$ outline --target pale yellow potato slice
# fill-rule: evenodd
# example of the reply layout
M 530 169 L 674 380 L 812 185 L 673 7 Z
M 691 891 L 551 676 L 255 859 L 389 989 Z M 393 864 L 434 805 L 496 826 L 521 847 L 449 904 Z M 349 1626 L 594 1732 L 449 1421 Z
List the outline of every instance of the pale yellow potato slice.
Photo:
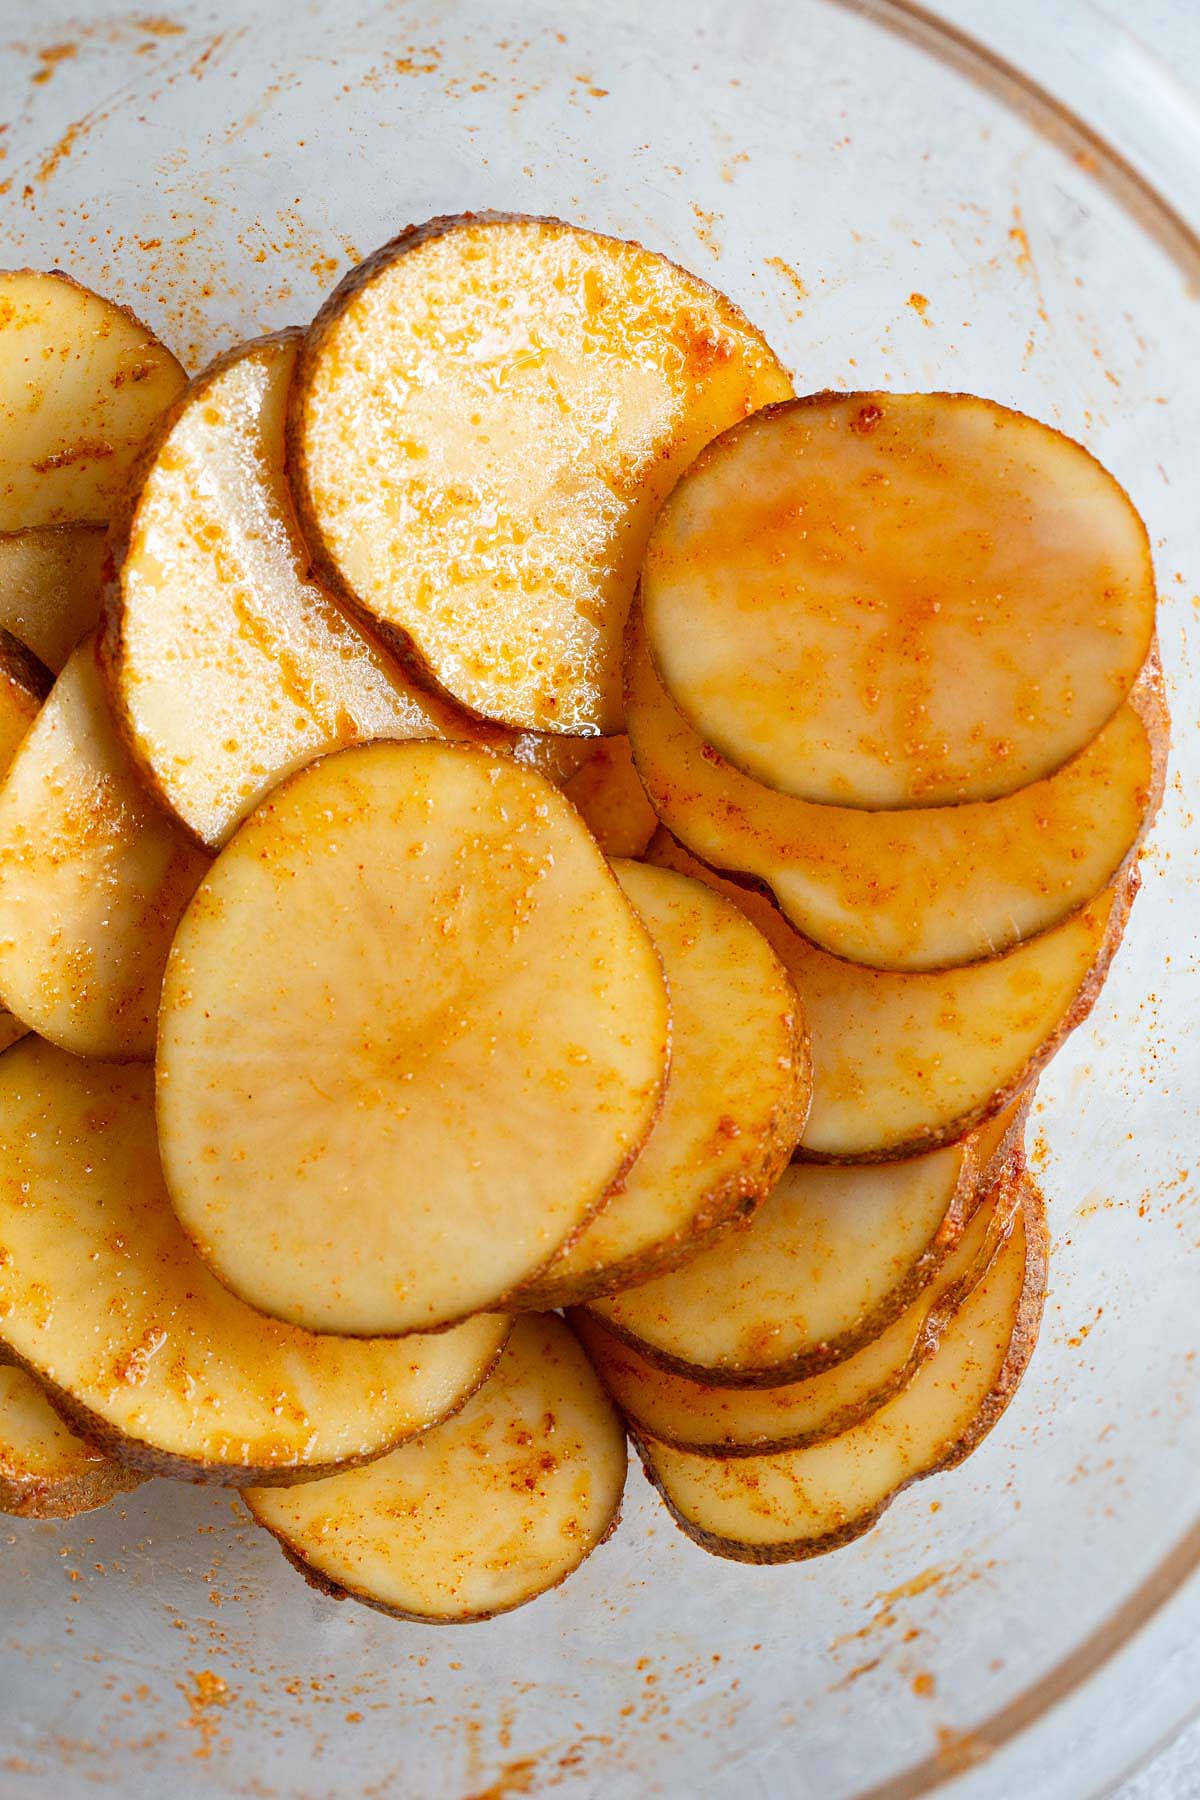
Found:
M 672 1057 L 662 1111 L 640 1156 L 598 1213 L 541 1274 L 511 1297 L 512 1306 L 545 1310 L 610 1292 L 674 1267 L 734 1220 L 747 1217 L 774 1187 L 800 1139 L 810 1092 L 809 1060 L 802 1015 L 786 972 L 766 941 L 738 911 L 702 885 L 668 870 L 620 860 L 613 867 L 625 892 L 649 930 L 663 963 L 672 1009 Z
M 63 522 L 107 522 L 124 488 L 133 461 L 150 428 L 187 380 L 177 360 L 131 312 L 79 285 L 60 271 L 0 271 L 0 532 Z
M 577 812 L 546 779 L 506 758 L 461 745 L 411 741 L 356 747 L 320 761 L 283 784 L 242 827 L 216 861 L 183 920 L 167 966 L 159 1028 L 159 1120 L 167 1182 L 182 1223 L 223 1280 L 256 1307 L 314 1329 L 369 1335 L 432 1329 L 492 1306 L 537 1272 L 581 1226 L 642 1147 L 660 1107 L 669 1053 L 670 1006 L 657 952 Z
M 647 534 L 658 505 L 699 449 L 734 421 L 793 390 L 771 349 L 735 306 L 701 280 L 642 247 L 545 219 L 478 213 L 434 220 L 402 234 L 345 277 L 310 329 L 294 382 L 289 423 L 289 465 L 305 530 L 325 580 L 405 642 L 438 685 L 479 715 L 522 728 L 588 734 L 621 730 L 620 642 Z
M 175 928 L 208 860 L 158 807 L 136 778 L 111 716 L 91 637 L 75 650 L 0 785 L 0 999 L 23 1024 L 77 1055 L 117 1059 L 153 1057 L 161 976 Z
M 60 672 L 72 650 L 100 621 L 106 537 L 105 527 L 97 524 L 63 524 L 0 532 L 0 625 L 14 633 L 54 673 Z
M 143 1067 L 85 1062 L 31 1038 L 0 1058 L 0 1343 L 46 1386 L 54 1405 L 92 1441 L 143 1472 L 223 1484 L 300 1480 L 376 1456 L 446 1416 L 475 1389 L 499 1356 L 510 1321 L 486 1316 L 430 1338 L 364 1342 L 317 1335 L 262 1317 L 213 1278 L 177 1223 L 162 1182 L 155 1132 L 152 1071 Z
M 578 1344 L 561 1320 L 551 1315 L 519 1319 L 492 1376 L 457 1416 L 368 1468 L 293 1488 L 258 1487 L 243 1496 L 254 1518 L 278 1538 L 286 1555 L 313 1585 L 337 1598 L 351 1597 L 395 1616 L 433 1623 L 462 1623 L 485 1619 L 524 1604 L 567 1579 L 616 1526 L 628 1462 L 624 1428 Z
M 1080 445 L 1044 424 L 974 395 L 881 393 L 816 394 L 762 412 L 727 433 L 693 464 L 660 511 L 647 546 L 641 586 L 650 651 L 669 693 L 704 741 L 766 786 L 813 801 L 872 809 L 993 799 L 1049 775 L 1087 745 L 1128 696 L 1154 635 L 1155 584 L 1147 530 L 1122 487 Z
M 70 1517 L 103 1505 L 140 1484 L 144 1478 L 78 1436 L 55 1411 L 37 1380 L 17 1366 L 0 1365 L 0 1513 L 36 1519 Z
M 648 860 L 702 878 L 741 908 L 770 942 L 792 976 L 808 1023 L 813 1063 L 813 1098 L 799 1154 L 813 1159 L 855 1162 L 908 1155 L 933 1145 L 955 1141 L 1025 1091 L 1094 1004 L 1122 934 L 1140 880 L 1135 862 L 1088 905 L 1051 930 L 988 962 L 937 972 L 895 972 L 870 969 L 829 955 L 801 937 L 765 896 L 715 875 L 661 831 L 649 846 Z
M 885 1330 L 930 1284 L 956 1246 L 998 1171 L 995 1160 L 1013 1151 L 1022 1127 L 1017 1112 L 993 1121 L 965 1142 L 900 1162 L 854 1166 L 792 1165 L 743 1231 L 727 1233 L 675 1271 L 589 1303 L 589 1310 L 609 1331 L 657 1365 L 711 1385 L 773 1387 L 803 1379 L 844 1360 Z
M 936 1349 L 957 1308 L 981 1278 L 1009 1232 L 1021 1189 L 1014 1178 L 1001 1176 L 926 1289 L 893 1322 L 849 1358 L 806 1379 L 772 1388 L 714 1386 L 661 1368 L 617 1338 L 582 1308 L 571 1314 L 571 1322 L 615 1403 L 637 1431 L 670 1445 L 708 1455 L 750 1455 L 798 1448 L 833 1437 L 863 1420 L 901 1390 Z
M 633 764 L 628 737 L 620 736 L 599 741 L 585 763 L 564 785 L 564 791 L 580 812 L 605 853 L 611 857 L 640 857 L 646 849 L 659 821 Z
M 1161 797 L 1169 732 L 1158 658 L 1148 663 L 1130 698 L 1089 745 L 1060 771 L 1003 799 L 959 806 L 871 812 L 809 803 L 761 786 L 705 745 L 666 693 L 653 666 L 636 606 L 627 644 L 626 719 L 637 770 L 667 830 L 710 866 L 766 886 L 787 919 L 806 937 L 834 955 L 879 968 L 922 970 L 954 966 L 993 957 L 1057 924 L 1097 895 L 1135 850 Z
M 647 1472 L 679 1526 L 707 1550 L 741 1561 L 767 1563 L 801 1559 L 841 1547 L 870 1528 L 905 1486 L 962 1463 L 994 1426 L 1016 1391 L 1036 1343 L 1046 1290 L 1047 1246 L 1044 1213 L 1036 1188 L 1029 1184 L 1007 1242 L 947 1327 L 938 1349 L 894 1399 L 843 1434 L 808 1448 L 766 1455 L 720 1459 L 634 1437 Z

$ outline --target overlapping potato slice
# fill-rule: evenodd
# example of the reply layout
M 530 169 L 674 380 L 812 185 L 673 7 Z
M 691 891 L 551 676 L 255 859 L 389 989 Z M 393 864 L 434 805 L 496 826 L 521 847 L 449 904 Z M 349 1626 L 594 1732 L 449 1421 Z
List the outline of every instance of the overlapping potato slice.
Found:
M 518 727 L 583 734 L 621 730 L 620 644 L 646 537 L 657 506 L 702 445 L 753 409 L 791 394 L 791 384 L 772 352 L 735 306 L 702 281 L 641 247 L 544 219 L 479 213 L 435 220 L 404 233 L 347 276 L 315 320 L 297 368 L 289 424 L 289 457 L 304 526 L 326 580 L 406 642 L 436 682 L 474 712 Z
M 992 799 L 1047 776 L 1087 745 L 1127 696 L 1154 638 L 1155 585 L 1148 533 L 1124 490 L 1080 445 L 1040 422 L 973 395 L 820 393 L 763 412 L 728 432 L 692 465 L 661 509 L 648 543 L 641 584 L 649 646 L 666 688 L 703 740 L 765 785 L 814 801 L 871 809 Z
M 657 829 L 658 818 L 633 765 L 628 737 L 621 736 L 600 740 L 585 763 L 564 785 L 564 790 L 580 812 L 605 853 L 611 857 L 640 857 Z
M 144 1472 L 231 1485 L 299 1480 L 380 1454 L 443 1417 L 475 1390 L 498 1356 L 510 1322 L 484 1316 L 430 1338 L 364 1342 L 315 1335 L 261 1316 L 222 1287 L 199 1258 L 175 1218 L 162 1183 L 155 1134 L 152 1073 L 146 1068 L 81 1061 L 32 1038 L 0 1056 L 0 1342 L 46 1385 L 55 1405 L 93 1441 Z
M 0 625 L 13 633 L 54 673 L 60 672 L 73 648 L 99 623 L 106 538 L 103 525 L 63 524 L 0 532 Z
M 802 1017 L 786 972 L 764 939 L 737 910 L 700 884 L 668 871 L 622 860 L 613 865 L 621 886 L 645 922 L 663 962 L 672 1009 L 672 1059 L 663 1106 L 645 1149 L 604 1206 L 546 1269 L 512 1297 L 512 1305 L 544 1310 L 613 1291 L 677 1265 L 707 1238 L 748 1213 L 771 1191 L 794 1151 L 802 1129 L 810 1090 L 809 1062 Z
M 659 1367 L 610 1332 L 583 1308 L 572 1313 L 571 1322 L 615 1402 L 636 1430 L 663 1443 L 709 1455 L 751 1455 L 801 1447 L 827 1439 L 862 1421 L 900 1391 L 936 1349 L 954 1312 L 983 1275 L 1009 1231 L 1021 1188 L 1007 1173 L 996 1182 L 927 1287 L 891 1324 L 848 1358 L 805 1379 L 773 1388 L 713 1386 Z
M 0 790 L 0 999 L 25 1025 L 77 1055 L 117 1058 L 152 1058 L 161 978 L 175 927 L 208 861 L 142 788 L 115 729 L 96 659 L 94 639 L 88 638 L 76 649 L 12 762 Z
M 1024 1091 L 1093 1006 L 1121 937 L 1139 879 L 1135 863 L 1087 906 L 1053 929 L 991 961 L 938 972 L 894 972 L 871 969 L 831 956 L 800 937 L 765 896 L 716 876 L 662 831 L 649 846 L 648 861 L 702 878 L 741 908 L 771 943 L 793 979 L 808 1023 L 813 1063 L 813 1098 L 799 1154 L 814 1159 L 853 1162 L 907 1155 L 940 1143 L 954 1142 Z
M 148 431 L 185 384 L 185 373 L 170 352 L 128 310 L 86 289 L 60 271 L 0 271 L 0 532 L 62 522 L 106 522 L 122 491 L 135 456 Z
M 893 1499 L 912 1482 L 955 1466 L 975 1449 L 1002 1414 L 1020 1382 L 1036 1342 L 1046 1290 L 1047 1245 L 1043 1209 L 1035 1188 L 1028 1184 L 1011 1233 L 988 1270 L 950 1322 L 936 1351 L 895 1398 L 843 1434 L 808 1448 L 767 1455 L 721 1458 L 675 1449 L 648 1438 L 634 1437 L 647 1472 L 679 1526 L 708 1551 L 742 1561 L 767 1563 L 801 1559 L 838 1548 L 870 1529 Z
M 1144 833 L 1161 794 L 1168 734 L 1161 670 L 1152 657 L 1130 698 L 1091 743 L 1060 771 L 1003 799 L 960 806 L 873 811 L 814 804 L 761 786 L 705 745 L 664 690 L 650 658 L 639 610 L 635 605 L 626 652 L 626 720 L 637 769 L 666 828 L 709 866 L 766 884 L 784 915 L 803 935 L 833 954 L 879 968 L 918 970 L 949 967 L 991 957 L 1055 925 L 1092 899 L 1112 879 Z
M 165 977 L 159 1033 L 159 1121 L 167 1181 L 182 1222 L 227 1285 L 263 1310 L 315 1329 L 367 1334 L 429 1330 L 502 1302 L 575 1233 L 641 1148 L 658 1113 L 667 1067 L 671 1014 L 655 948 L 576 811 L 547 780 L 507 758 L 459 745 L 409 741 L 347 749 L 290 778 L 242 827 L 214 864 L 180 926 Z
M 368 1468 L 292 1489 L 254 1488 L 244 1495 L 253 1517 L 279 1539 L 287 1556 L 313 1584 L 339 1598 L 352 1597 L 399 1617 L 439 1623 L 462 1623 L 491 1617 L 535 1598 L 573 1573 L 616 1524 L 626 1473 L 625 1430 L 576 1340 L 561 1320 L 551 1315 L 519 1319 L 493 1375 L 456 1417 Z
M 850 1166 L 792 1164 L 745 1229 L 726 1234 L 673 1272 L 589 1303 L 589 1310 L 608 1330 L 657 1365 L 709 1384 L 770 1387 L 803 1379 L 844 1360 L 882 1332 L 928 1287 L 957 1243 L 1021 1133 L 1017 1111 L 991 1122 L 968 1141 L 901 1162 Z
M 0 1512 L 26 1518 L 62 1518 L 94 1509 L 138 1485 L 144 1478 L 76 1435 L 53 1408 L 40 1384 L 20 1367 L 0 1364 Z

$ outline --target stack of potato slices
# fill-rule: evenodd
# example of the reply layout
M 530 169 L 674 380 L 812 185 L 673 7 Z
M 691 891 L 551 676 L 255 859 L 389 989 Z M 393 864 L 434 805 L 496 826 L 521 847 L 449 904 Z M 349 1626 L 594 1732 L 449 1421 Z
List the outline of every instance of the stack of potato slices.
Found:
M 629 1437 L 682 1529 L 711 1551 L 752 1562 L 805 1558 L 858 1536 L 908 1483 L 962 1461 L 1001 1415 L 1034 1349 L 1046 1286 L 1047 1222 L 1022 1151 L 1033 1081 L 1096 998 L 1137 890 L 1137 853 L 1163 787 L 1167 729 L 1147 535 L 1126 494 L 1081 447 L 1039 423 L 968 395 L 794 395 L 778 357 L 730 301 L 656 253 L 550 220 L 469 214 L 404 232 L 345 279 L 310 327 L 243 344 L 192 380 L 132 315 L 56 274 L 0 274 L 0 1173 L 0 1509 L 38 1518 L 97 1507 L 152 1475 L 231 1485 L 312 1583 L 408 1619 L 466 1622 L 520 1605 L 567 1577 L 616 1525 Z

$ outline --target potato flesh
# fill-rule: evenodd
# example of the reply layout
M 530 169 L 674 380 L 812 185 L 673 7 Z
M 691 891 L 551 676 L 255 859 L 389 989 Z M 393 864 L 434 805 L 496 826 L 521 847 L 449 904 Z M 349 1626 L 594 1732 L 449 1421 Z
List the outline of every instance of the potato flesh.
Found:
M 176 925 L 208 861 L 142 789 L 116 732 L 96 661 L 94 639 L 88 638 L 73 654 L 18 752 L 0 789 L 0 998 L 32 1030 L 77 1055 L 110 1058 L 152 1058 L 162 973 Z
M 813 1097 L 800 1152 L 814 1158 L 853 1161 L 907 1154 L 925 1145 L 956 1140 L 1028 1085 L 1070 1027 L 1083 1017 L 1102 980 L 1136 888 L 1136 869 L 1057 927 L 991 961 L 938 972 L 895 972 L 870 969 L 829 955 L 803 939 L 765 897 L 714 875 L 665 834 L 658 833 L 647 860 L 702 878 L 741 908 L 769 941 L 792 976 L 808 1022 L 813 1062 Z
M 0 272 L 0 532 L 61 522 L 106 522 L 124 488 L 133 459 L 152 425 L 185 385 L 186 376 L 175 358 L 130 314 L 57 272 Z
M 32 1371 L 54 1384 L 106 1448 L 150 1471 L 237 1484 L 270 1474 L 281 1480 L 380 1453 L 444 1416 L 480 1382 L 502 1345 L 509 1321 L 489 1316 L 432 1338 L 367 1343 L 310 1334 L 255 1313 L 217 1282 L 184 1235 L 167 1199 L 159 1167 L 150 1069 L 82 1062 L 32 1038 L 0 1057 L 0 1340 Z
M 641 857 L 657 828 L 658 819 L 634 767 L 628 738 L 622 736 L 601 740 L 582 767 L 564 784 L 564 791 L 581 814 L 606 855 L 613 857 Z
M 141 1478 L 76 1435 L 62 1420 L 35 1379 L 19 1367 L 0 1365 L 0 1512 L 26 1517 L 66 1517 L 104 1504 L 114 1496 L 137 1485 Z
M 344 282 L 311 331 L 295 390 L 291 440 L 307 536 L 356 603 L 407 639 L 440 686 L 478 714 L 518 727 L 586 734 L 620 730 L 620 642 L 646 536 L 658 504 L 702 445 L 735 420 L 792 392 L 790 383 L 766 344 L 732 305 L 704 283 L 643 248 L 543 219 L 479 217 L 440 221 L 397 240 Z
M 456 1417 L 368 1468 L 292 1489 L 253 1488 L 245 1496 L 253 1516 L 320 1578 L 359 1599 L 408 1617 L 450 1622 L 487 1617 L 531 1600 L 570 1575 L 614 1526 L 627 1473 L 624 1429 L 578 1344 L 561 1320 L 551 1315 L 519 1319 L 493 1375 Z
M 461 746 L 416 742 L 367 745 L 321 761 L 279 788 L 220 855 L 182 923 L 169 963 L 159 1024 L 159 1120 L 167 1180 L 182 1221 L 223 1279 L 255 1306 L 314 1329 L 373 1335 L 434 1328 L 494 1304 L 535 1273 L 580 1226 L 643 1144 L 660 1104 L 669 1047 L 669 1005 L 657 953 L 579 817 L 553 786 L 508 759 Z
M 57 525 L 0 533 L 0 625 L 13 633 L 54 673 L 60 672 L 72 650 L 98 623 L 101 605 L 101 580 L 106 538 L 101 525 Z
M 822 394 L 762 414 L 723 438 L 679 483 L 659 515 L 647 548 L 641 586 L 650 651 L 667 689 L 702 739 L 759 782 L 812 801 L 873 809 L 994 799 L 1050 774 L 1087 745 L 1126 698 L 1150 648 L 1154 629 L 1155 581 L 1146 529 L 1117 482 L 1077 444 L 1036 421 L 970 395 Z
M 856 1426 L 829 1440 L 806 1448 L 767 1455 L 721 1459 L 671 1448 L 647 1438 L 640 1445 L 649 1474 L 681 1527 L 710 1550 L 749 1561 L 793 1560 L 835 1548 L 866 1530 L 904 1486 L 952 1464 L 981 1440 L 1013 1394 L 1035 1342 L 1045 1290 L 1044 1225 L 1036 1195 L 1027 1192 L 1008 1239 L 949 1325 L 937 1350 L 897 1396 Z
M 807 1049 L 795 993 L 771 947 L 737 911 L 701 885 L 669 871 L 618 861 L 616 876 L 647 927 L 663 962 L 672 1008 L 672 1060 L 661 1113 L 640 1156 L 618 1188 L 569 1246 L 515 1300 L 515 1304 L 544 1308 L 602 1293 L 676 1264 L 696 1240 L 749 1210 L 770 1192 L 795 1149 L 807 1109 L 809 1082 Z
M 1052 927 L 1095 896 L 1114 876 L 1144 828 L 1158 785 L 1156 762 L 1165 758 L 1166 725 L 1157 666 L 1088 747 L 1056 774 L 1001 800 L 956 806 L 873 812 L 815 804 L 761 786 L 706 747 L 661 686 L 635 609 L 627 652 L 627 724 L 638 770 L 666 828 L 712 868 L 750 876 L 766 884 L 784 915 L 805 937 L 832 954 L 878 968 L 927 971 L 990 958 Z

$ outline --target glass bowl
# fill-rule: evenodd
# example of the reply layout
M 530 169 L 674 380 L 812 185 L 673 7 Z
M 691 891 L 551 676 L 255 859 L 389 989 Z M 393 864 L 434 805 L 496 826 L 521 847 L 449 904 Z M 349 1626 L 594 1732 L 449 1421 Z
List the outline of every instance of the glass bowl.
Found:
M 715 1794 L 900 1800 L 951 1783 L 976 1800 L 1091 1795 L 1178 1726 L 1200 1692 L 1200 1595 L 1189 1579 L 1200 1552 L 1200 1343 L 1195 1172 L 1200 1151 L 1197 837 L 1200 356 L 1196 355 L 1200 126 L 1168 69 L 1087 5 L 962 4 L 955 17 L 992 35 L 991 54 L 905 3 L 505 0 L 204 3 L 159 19 L 58 0 L 6 0 L 0 202 L 8 264 L 58 265 L 130 302 L 194 365 L 240 337 L 307 318 L 344 266 L 412 219 L 487 205 L 557 214 L 647 242 L 713 279 L 763 325 L 806 389 L 849 386 L 975 389 L 1042 416 L 1083 439 L 1122 479 L 1147 517 L 1159 564 L 1162 648 L 1175 716 L 1173 771 L 1128 937 L 1100 1004 L 1042 1082 L 1031 1137 L 1054 1228 L 1052 1284 L 1040 1349 L 1017 1402 L 967 1466 L 902 1495 L 872 1534 L 830 1558 L 761 1570 L 709 1558 L 677 1532 L 635 1468 L 619 1533 L 570 1582 L 528 1609 L 476 1628 L 419 1629 L 311 1593 L 229 1493 L 152 1483 L 117 1507 L 69 1523 L 0 1525 L 0 1792 L 9 1800 L 111 1789 L 125 1796 L 451 1796 Z

